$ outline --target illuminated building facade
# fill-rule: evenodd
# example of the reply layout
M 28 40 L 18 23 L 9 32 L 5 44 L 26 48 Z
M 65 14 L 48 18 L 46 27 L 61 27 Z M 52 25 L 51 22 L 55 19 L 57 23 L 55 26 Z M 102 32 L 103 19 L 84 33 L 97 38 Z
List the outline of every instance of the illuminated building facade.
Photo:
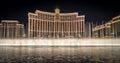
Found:
M 18 24 L 20 23 L 16 20 L 2 20 L 0 26 L 0 38 L 20 38 L 24 37 L 24 25 L 22 24 Z
M 78 16 L 78 13 L 77 12 L 71 13 L 60 13 L 60 11 L 57 7 L 55 10 L 55 13 L 49 12 L 47 12 L 36 10 L 35 13 L 28 13 L 28 37 L 33 38 L 37 37 L 46 38 L 83 38 L 85 33 L 85 17 L 84 15 Z
M 93 35 L 93 37 L 98 38 L 110 38 L 114 37 L 115 38 L 120 37 L 120 16 L 117 16 L 115 17 L 111 20 L 104 24 L 97 26 L 96 27 L 92 29 Z
M 112 19 L 111 25 L 112 31 L 112 35 L 115 37 L 120 37 L 120 15 L 115 17 Z

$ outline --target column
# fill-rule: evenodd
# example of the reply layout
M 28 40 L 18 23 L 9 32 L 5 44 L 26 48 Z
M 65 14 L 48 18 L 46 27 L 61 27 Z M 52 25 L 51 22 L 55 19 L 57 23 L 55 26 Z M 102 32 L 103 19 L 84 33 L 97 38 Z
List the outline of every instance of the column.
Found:
M 40 37 L 40 24 L 39 19 L 37 19 L 38 23 L 38 37 Z
M 79 22 L 80 27 L 79 25 L 80 29 L 79 27 L 80 37 L 82 36 L 82 31 L 83 33 L 82 27 L 83 25 L 81 19 Z
M 6 27 L 7 31 L 6 29 L 7 34 L 7 38 L 9 38 L 8 30 L 9 32 L 8 27 L 8 23 L 6 23 Z
M 31 35 L 33 38 L 33 27 L 34 23 L 33 25 L 33 19 L 30 21 L 32 22 L 31 31 Z
M 50 21 L 47 21 L 47 26 L 46 24 L 47 30 L 47 38 L 48 36 L 48 22 Z M 48 17 L 49 17 L 49 16 L 48 15 Z
M 43 37 L 43 20 L 41 20 L 41 37 Z
M 81 33 L 83 39 L 84 33 L 84 21 L 82 19 L 81 25 L 82 27 L 81 28 L 82 32 Z
M 28 31 L 26 35 L 27 37 L 30 37 L 30 27 L 29 16 L 28 19 Z M 29 35 L 27 35 L 27 34 L 28 34 Z
M 28 37 L 32 37 L 30 35 L 30 15 L 28 15 Z
M 36 37 L 38 37 L 38 21 L 36 17 Z
M 51 21 L 48 21 L 48 37 L 49 35 L 49 22 Z
M 46 22 L 45 20 L 43 26 L 44 24 L 44 37 L 46 33 Z
M 61 32 L 63 36 L 63 22 L 61 22 Z
M 117 23 L 115 23 L 115 36 L 117 39 Z
M 67 29 L 68 33 L 68 37 L 70 37 L 70 24 L 71 24 L 68 20 L 67 25 L 68 23 L 68 31 Z
M 81 26 L 81 31 L 82 29 L 81 34 L 82 39 L 83 37 L 84 33 L 83 35 L 84 29 L 84 24 L 82 19 Z
M 42 20 L 40 18 L 39 24 L 40 22 L 40 26 L 38 27 L 40 27 L 39 31 L 40 33 L 40 37 L 42 37 Z
M 75 29 L 76 27 L 75 31 L 76 29 L 75 33 L 75 36 L 77 36 L 77 25 L 78 27 L 77 23 L 77 19 L 75 23 Z
M 69 32 L 69 22 L 67 20 L 66 25 L 68 26 L 64 28 L 66 28 L 67 36 L 68 38 Z
M 34 19 L 33 20 L 33 38 L 35 35 L 35 30 L 36 32 L 35 28 L 35 24 L 36 26 Z
M 17 37 L 17 31 L 19 27 L 17 26 L 20 26 L 16 24 L 15 29 L 15 38 L 18 38 L 19 34 Z M 9 34 L 9 33 L 8 32 L 8 34 Z

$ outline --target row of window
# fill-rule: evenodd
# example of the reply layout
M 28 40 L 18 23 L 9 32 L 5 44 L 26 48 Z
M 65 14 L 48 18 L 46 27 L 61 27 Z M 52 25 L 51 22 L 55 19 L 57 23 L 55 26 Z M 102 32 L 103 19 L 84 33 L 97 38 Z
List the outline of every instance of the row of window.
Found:
M 35 30 L 39 30 L 37 29 L 43 30 L 62 30 L 62 29 L 67 31 L 68 30 L 73 31 L 71 30 L 76 30 L 76 28 L 79 30 L 83 30 L 81 29 L 85 26 L 83 24 L 85 23 L 81 22 L 76 22 L 78 23 L 74 22 L 75 23 L 68 22 L 70 23 L 64 22 L 63 23 L 57 22 L 53 23 L 55 22 L 51 23 L 53 22 L 47 22 L 39 21 L 31 20 L 29 21 L 30 29 Z M 77 26 L 78 27 L 76 27 L 76 26 Z M 54 29 L 54 28 L 55 28 L 56 29 Z
M 56 14 L 56 16 L 54 15 L 40 14 L 37 15 L 39 16 L 34 15 L 30 15 L 29 18 L 41 19 L 46 20 L 50 20 L 54 21 L 55 18 L 58 17 Z M 80 20 L 84 20 L 84 17 L 82 16 L 78 18 L 77 17 L 76 15 L 69 15 L 71 16 L 65 15 L 67 16 L 60 16 L 59 17 L 60 21 L 64 21 L 69 20 L 67 21 Z

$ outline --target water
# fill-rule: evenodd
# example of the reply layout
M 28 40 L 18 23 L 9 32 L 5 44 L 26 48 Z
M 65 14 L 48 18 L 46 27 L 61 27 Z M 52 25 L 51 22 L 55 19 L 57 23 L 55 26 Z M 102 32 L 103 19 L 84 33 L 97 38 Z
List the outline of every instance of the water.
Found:
M 5 47 L 1 46 L 0 49 L 0 63 L 120 63 L 120 47 L 36 47 L 38 46 L 34 47 Z

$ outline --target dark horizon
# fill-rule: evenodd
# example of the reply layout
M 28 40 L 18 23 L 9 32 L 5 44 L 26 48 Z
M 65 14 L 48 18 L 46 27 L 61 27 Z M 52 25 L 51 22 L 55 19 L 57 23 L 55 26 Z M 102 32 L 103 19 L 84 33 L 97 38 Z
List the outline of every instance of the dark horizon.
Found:
M 101 1 L 96 1 L 90 0 L 92 1 L 82 0 L 83 1 L 75 0 L 69 0 L 71 1 L 64 0 L 66 1 L 62 0 L 64 1 L 60 0 L 56 1 L 45 0 L 41 1 L 43 0 L 38 1 L 38 0 L 36 1 L 32 0 L 26 1 L 18 0 L 20 1 L 15 0 L 17 1 L 9 1 L 3 0 L 5 1 L 1 1 L 1 4 L 0 9 L 1 7 L 0 14 L 0 20 L 5 20 L 9 19 L 18 20 L 21 22 L 19 23 L 24 23 L 25 25 L 26 26 L 28 18 L 27 16 L 28 12 L 33 12 L 34 14 L 35 10 L 39 10 L 49 12 L 54 12 L 54 10 L 56 7 L 60 8 L 61 12 L 61 13 L 65 13 L 78 12 L 80 16 L 81 15 L 85 15 L 86 22 L 92 22 L 96 23 L 97 22 L 101 23 L 102 21 L 106 21 L 105 22 L 120 14 L 120 7 L 119 2 L 115 1 L 107 1 L 109 2 Z

